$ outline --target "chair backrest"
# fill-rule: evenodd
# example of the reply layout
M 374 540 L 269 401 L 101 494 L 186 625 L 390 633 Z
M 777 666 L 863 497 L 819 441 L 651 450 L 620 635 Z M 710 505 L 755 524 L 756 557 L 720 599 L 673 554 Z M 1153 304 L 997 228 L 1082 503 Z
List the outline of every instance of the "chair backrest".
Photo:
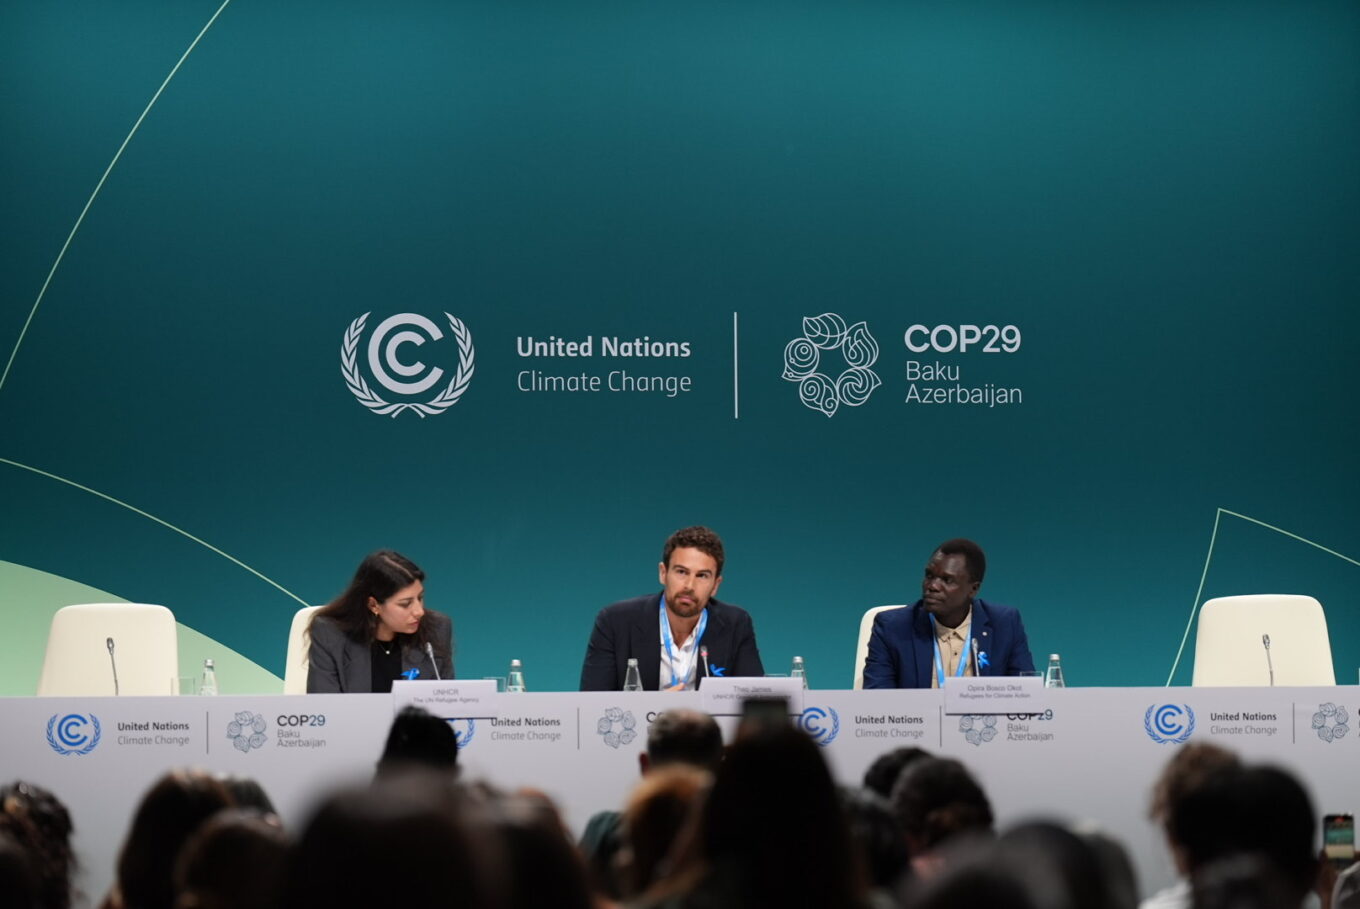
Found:
M 858 690 L 863 689 L 863 674 L 868 652 L 868 647 L 874 621 L 877 614 L 890 609 L 905 608 L 900 605 L 885 605 L 868 609 L 863 615 L 861 620 L 855 659 L 853 689 Z
M 1192 684 L 1198 686 L 1269 686 L 1272 664 L 1275 685 L 1296 686 L 1330 686 L 1336 684 L 1325 616 L 1320 602 L 1309 596 L 1267 594 L 1216 598 L 1204 603 L 1199 613 Z M 1269 635 L 1269 660 L 1263 637 Z
M 320 606 L 308 606 L 298 610 L 293 617 L 288 638 L 284 680 L 284 694 L 306 694 L 309 657 L 310 639 L 307 632 L 312 616 Z
M 177 624 L 171 611 L 164 606 L 126 603 L 72 605 L 61 608 L 53 616 L 37 691 L 38 696 L 169 695 L 176 691 L 179 676 Z M 110 650 L 109 640 L 113 640 L 113 654 Z M 118 683 L 115 689 L 115 670 Z

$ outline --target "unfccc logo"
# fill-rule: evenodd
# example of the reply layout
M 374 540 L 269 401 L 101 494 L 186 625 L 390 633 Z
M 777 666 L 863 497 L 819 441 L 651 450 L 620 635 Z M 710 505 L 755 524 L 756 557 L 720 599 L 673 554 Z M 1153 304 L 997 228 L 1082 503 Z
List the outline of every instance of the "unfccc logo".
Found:
M 861 406 L 882 382 L 871 369 L 879 354 L 878 344 L 863 321 L 847 326 L 845 319 L 835 313 L 825 313 L 818 316 L 803 318 L 803 336 L 790 341 L 785 349 L 783 379 L 799 383 L 799 397 L 804 405 L 832 417 L 841 406 Z M 822 351 L 839 351 L 847 368 L 833 380 L 822 370 Z
M 798 721 L 799 728 L 814 740 L 816 744 L 824 747 L 830 745 L 838 735 L 840 730 L 840 721 L 837 713 L 833 708 L 809 707 L 804 709 Z
M 1150 706 L 1145 714 L 1145 730 L 1151 739 L 1160 744 L 1181 744 L 1188 741 L 1196 726 L 1194 711 L 1187 705 L 1166 704 Z
M 84 755 L 90 753 L 100 742 L 102 735 L 101 727 L 98 718 L 94 715 L 68 714 L 66 715 L 52 715 L 47 725 L 47 742 L 54 751 L 62 755 Z
M 366 362 L 371 375 L 381 388 L 396 395 L 410 396 L 423 395 L 442 382 L 446 372 L 438 366 L 430 367 L 422 361 L 406 362 L 413 352 L 402 349 L 408 346 L 417 347 L 443 338 L 443 332 L 438 324 L 421 314 L 401 313 L 385 319 L 373 331 L 368 341 Z M 359 368 L 359 348 L 369 313 L 365 313 L 351 323 L 345 333 L 341 347 L 342 375 L 347 387 L 360 403 L 375 413 L 395 417 L 409 409 L 421 416 L 440 414 L 457 402 L 466 390 L 474 372 L 475 354 L 470 331 L 456 316 L 444 313 L 459 350 L 459 364 L 449 384 L 430 399 L 422 402 L 389 402 L 371 388 Z

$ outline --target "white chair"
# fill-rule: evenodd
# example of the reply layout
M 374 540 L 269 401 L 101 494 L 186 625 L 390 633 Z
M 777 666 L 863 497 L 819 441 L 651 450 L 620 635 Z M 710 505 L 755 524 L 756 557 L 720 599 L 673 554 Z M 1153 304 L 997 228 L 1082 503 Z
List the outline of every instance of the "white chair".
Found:
M 309 606 L 298 609 L 293 618 L 288 639 L 284 680 L 284 694 L 306 694 L 309 661 L 310 636 L 307 632 L 312 616 L 321 606 Z
M 900 605 L 886 605 L 871 608 L 865 612 L 861 620 L 854 667 L 854 690 L 861 690 L 863 686 L 863 675 L 868 653 L 868 647 L 874 621 L 877 614 L 890 609 L 905 608 Z
M 176 692 L 179 677 L 177 624 L 171 610 L 159 605 L 112 603 L 71 605 L 61 608 L 53 616 L 37 692 L 38 696 L 169 695 Z
M 1192 681 L 1194 686 L 1270 686 L 1273 666 L 1273 684 L 1284 686 L 1331 686 L 1336 684 L 1326 620 L 1320 602 L 1309 596 L 1268 594 L 1215 598 L 1204 603 L 1199 614 Z

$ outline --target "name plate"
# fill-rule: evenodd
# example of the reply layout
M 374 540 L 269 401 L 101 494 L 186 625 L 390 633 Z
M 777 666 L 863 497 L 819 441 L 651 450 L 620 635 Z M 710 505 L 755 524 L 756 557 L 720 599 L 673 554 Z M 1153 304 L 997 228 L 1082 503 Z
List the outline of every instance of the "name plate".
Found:
M 713 716 L 739 716 L 742 712 L 742 702 L 749 698 L 784 698 L 788 700 L 790 715 L 799 715 L 803 712 L 804 682 L 798 678 L 735 677 L 706 677 L 699 689 L 701 697 L 701 709 Z
M 500 716 L 500 701 L 495 680 L 453 680 L 447 681 L 425 680 L 396 680 L 393 684 L 392 693 L 394 714 L 407 705 L 418 706 L 443 719 L 492 719 Z
M 1028 714 L 1042 712 L 1051 706 L 1050 689 L 1045 688 L 1043 677 L 984 676 L 979 678 L 967 677 L 946 678 L 944 689 L 944 711 L 946 715 L 997 714 Z

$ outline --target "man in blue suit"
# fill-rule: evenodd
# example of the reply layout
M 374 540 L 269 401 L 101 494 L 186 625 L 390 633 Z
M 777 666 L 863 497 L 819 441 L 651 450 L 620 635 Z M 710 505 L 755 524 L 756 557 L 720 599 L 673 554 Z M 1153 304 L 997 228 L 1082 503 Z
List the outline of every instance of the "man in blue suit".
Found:
M 942 688 L 945 678 L 953 676 L 1012 676 L 1035 669 L 1020 614 L 1014 608 L 982 600 L 976 596 L 985 573 L 985 555 L 977 544 L 967 539 L 951 539 L 939 545 L 925 566 L 921 599 L 910 606 L 882 611 L 875 617 L 863 677 L 863 688 Z

